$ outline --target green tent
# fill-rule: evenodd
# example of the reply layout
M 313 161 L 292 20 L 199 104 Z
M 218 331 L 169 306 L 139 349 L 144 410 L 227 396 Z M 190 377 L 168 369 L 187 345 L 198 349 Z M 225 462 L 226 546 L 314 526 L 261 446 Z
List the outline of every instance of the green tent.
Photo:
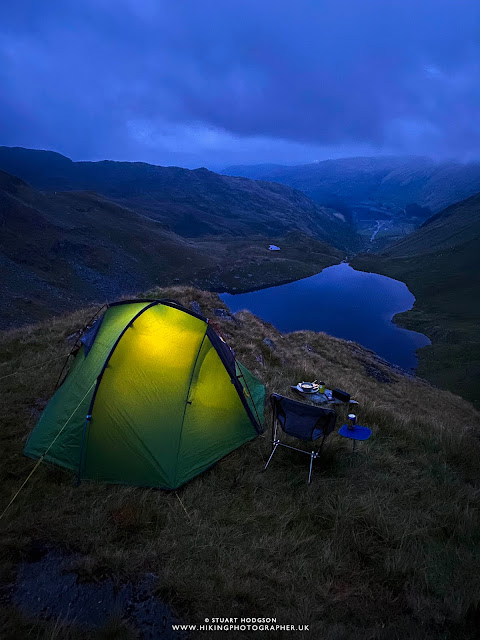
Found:
M 36 459 L 45 455 L 45 460 L 72 470 L 82 479 L 174 489 L 210 467 L 221 458 L 262 432 L 265 388 L 251 373 L 236 360 L 233 352 L 206 318 L 172 301 L 162 300 L 133 300 L 113 303 L 82 337 L 81 344 L 68 374 L 48 404 L 25 447 L 25 454 Z

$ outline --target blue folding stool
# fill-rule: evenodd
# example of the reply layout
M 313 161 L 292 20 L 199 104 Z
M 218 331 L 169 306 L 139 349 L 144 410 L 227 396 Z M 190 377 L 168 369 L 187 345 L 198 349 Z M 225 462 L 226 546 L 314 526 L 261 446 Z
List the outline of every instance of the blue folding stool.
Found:
M 345 424 L 339 429 L 338 434 L 347 438 L 352 439 L 353 443 L 353 447 L 352 451 L 354 452 L 356 447 L 356 441 L 362 441 L 367 440 L 371 435 L 372 431 L 367 427 L 355 425 L 353 429 L 349 429 L 347 424 Z

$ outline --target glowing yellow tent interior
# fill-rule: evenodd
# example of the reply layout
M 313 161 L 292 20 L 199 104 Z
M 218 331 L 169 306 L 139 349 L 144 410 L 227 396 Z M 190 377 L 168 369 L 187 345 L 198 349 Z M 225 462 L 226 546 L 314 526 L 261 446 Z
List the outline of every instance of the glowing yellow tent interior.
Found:
M 46 460 L 72 470 L 82 479 L 174 489 L 210 467 L 221 458 L 262 431 L 266 388 L 235 357 L 233 352 L 206 318 L 170 300 L 131 300 L 110 304 L 104 313 L 83 336 L 69 372 L 47 406 L 26 445 L 25 454 L 36 459 L 44 455 Z

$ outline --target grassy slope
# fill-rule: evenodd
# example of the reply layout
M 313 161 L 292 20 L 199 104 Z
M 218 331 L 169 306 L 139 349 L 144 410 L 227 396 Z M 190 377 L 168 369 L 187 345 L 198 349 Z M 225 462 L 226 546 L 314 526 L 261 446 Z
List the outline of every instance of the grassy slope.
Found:
M 371 426 L 374 435 L 353 458 L 348 444 L 335 433 L 329 439 L 323 463 L 317 467 L 311 487 L 306 486 L 308 459 L 292 451 L 280 450 L 266 473 L 260 473 L 270 449 L 268 434 L 244 446 L 175 493 L 84 483 L 78 489 L 71 475 L 42 465 L 10 510 L 2 528 L 1 576 L 8 583 L 33 538 L 83 553 L 85 559 L 77 569 L 84 579 L 95 580 L 109 572 L 120 581 L 146 570 L 158 573 L 158 592 L 186 622 L 202 622 L 206 615 L 276 617 L 283 624 L 310 624 L 311 637 L 324 639 L 478 639 L 480 582 L 479 455 L 480 416 L 463 398 L 438 390 L 422 380 L 401 376 L 357 345 L 310 331 L 284 335 L 247 313 L 239 313 L 235 322 L 214 318 L 242 361 L 266 383 L 268 392 L 289 393 L 289 384 L 300 379 L 324 378 L 331 385 L 347 389 L 359 400 L 361 423 Z M 21 454 L 27 436 L 53 389 L 60 363 L 55 363 L 2 380 L 0 502 L 3 507 L 34 465 Z M 68 337 L 89 317 L 88 309 L 46 323 L 0 333 L 1 374 L 5 375 L 69 351 Z M 1 613 L 1 638 L 93 638 L 57 623 L 37 623 L 24 619 L 10 607 L 4 607 Z M 215 295 L 188 288 L 173 288 L 149 292 L 188 303 L 196 299 L 206 314 L 223 305 Z M 365 366 L 380 369 L 391 378 L 392 384 L 381 384 L 366 374 Z M 277 344 L 274 352 L 262 341 L 267 336 Z M 115 517 L 119 512 L 129 514 L 128 519 Z
M 359 269 L 381 273 L 405 282 L 417 299 L 413 309 L 395 318 L 403 326 L 423 332 L 432 339 L 432 345 L 419 351 L 419 375 L 426 377 L 439 386 L 456 391 L 480 406 L 480 331 L 478 319 L 480 315 L 480 256 L 478 252 L 478 244 L 480 237 L 480 194 L 448 208 L 427 222 L 415 233 L 385 250 L 382 254 L 356 256 L 351 265 Z
M 418 374 L 429 379 L 436 385 L 457 392 L 480 406 L 480 340 L 478 320 L 480 316 L 479 287 L 478 277 L 471 268 L 471 258 L 478 249 L 478 241 L 473 241 L 462 248 L 444 252 L 441 256 L 421 256 L 416 258 L 390 259 L 379 257 L 359 256 L 351 263 L 355 268 L 380 273 L 405 282 L 417 299 L 413 309 L 396 317 L 395 322 L 406 328 L 422 332 L 431 339 L 432 345 L 418 351 L 419 363 Z

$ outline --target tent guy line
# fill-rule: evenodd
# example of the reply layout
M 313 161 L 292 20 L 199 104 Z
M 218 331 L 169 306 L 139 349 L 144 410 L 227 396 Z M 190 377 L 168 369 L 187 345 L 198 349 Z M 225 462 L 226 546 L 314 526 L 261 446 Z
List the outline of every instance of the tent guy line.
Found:
M 96 382 L 95 380 L 85 394 L 76 407 L 63 426 L 57 434 L 43 454 L 41 456 L 31 471 L 18 490 L 14 495 L 3 511 L 0 515 L 0 521 L 2 519 L 10 507 L 11 506 L 34 473 L 43 461 L 48 452 L 58 438 L 67 426 L 71 419 L 87 396 Z
M 61 359 L 67 358 L 71 354 L 65 354 L 42 362 L 27 368 L 13 372 L 4 376 L 0 377 L 0 381 L 5 379 L 24 372 L 44 365 L 51 362 Z M 8 364 L 15 364 L 15 362 L 12 363 L 8 362 L 0 363 L 0 366 Z

